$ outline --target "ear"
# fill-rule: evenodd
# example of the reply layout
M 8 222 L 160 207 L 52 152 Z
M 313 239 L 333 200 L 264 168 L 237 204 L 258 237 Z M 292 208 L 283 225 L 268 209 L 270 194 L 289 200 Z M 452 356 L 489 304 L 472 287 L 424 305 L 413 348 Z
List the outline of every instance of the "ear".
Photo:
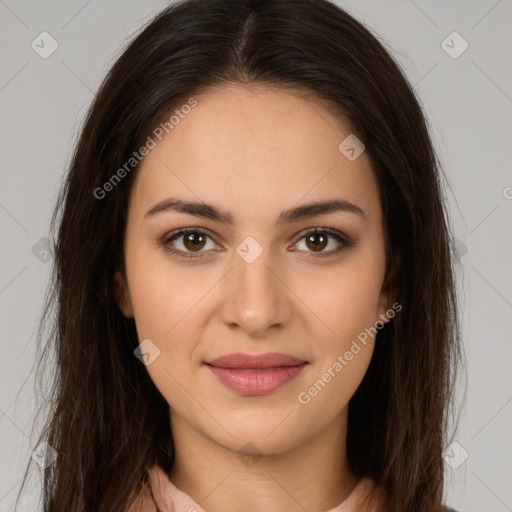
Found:
M 113 275 L 114 287 L 114 298 L 116 303 L 123 315 L 127 318 L 132 318 L 134 317 L 132 304 L 130 294 L 126 280 L 126 279 L 122 272 L 118 268 Z
M 396 304 L 398 300 L 398 275 L 402 262 L 402 250 L 398 250 L 394 257 L 395 263 L 391 262 L 386 279 L 385 280 L 382 287 L 380 299 L 380 307 L 379 311 L 381 315 L 379 322 L 382 326 L 383 325 L 391 320 L 387 317 L 386 312 L 393 309 L 393 304 Z

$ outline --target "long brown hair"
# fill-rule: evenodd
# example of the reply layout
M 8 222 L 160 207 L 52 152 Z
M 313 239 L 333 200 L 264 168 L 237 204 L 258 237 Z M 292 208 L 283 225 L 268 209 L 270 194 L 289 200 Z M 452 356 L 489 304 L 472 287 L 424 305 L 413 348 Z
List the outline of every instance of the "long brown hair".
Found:
M 440 167 L 419 101 L 401 69 L 384 45 L 362 24 L 329 0 L 186 0 L 172 4 L 154 18 L 126 47 L 106 76 L 86 116 L 51 223 L 55 251 L 54 268 L 39 335 L 47 341 L 40 349 L 38 374 L 44 388 L 44 364 L 50 364 L 53 378 L 43 407 L 48 418 L 37 443 L 48 442 L 58 457 L 44 472 L 43 503 L 45 512 L 110 512 L 126 510 L 147 481 L 149 468 L 159 463 L 168 473 L 174 461 L 167 403 L 155 387 L 146 370 L 133 353 L 138 344 L 134 321 L 125 319 L 115 304 L 112 277 L 116 268 L 123 268 L 123 245 L 129 192 L 137 164 L 101 198 L 98 192 L 131 157 L 170 111 L 207 87 L 230 83 L 267 85 L 299 89 L 330 106 L 350 123 L 353 132 L 363 141 L 379 184 L 388 243 L 388 276 L 394 276 L 397 299 L 404 309 L 378 333 L 375 351 L 364 379 L 349 403 L 347 454 L 350 466 L 358 477 L 372 476 L 386 492 L 388 512 L 437 512 L 443 510 L 443 450 L 446 446 L 455 380 L 463 355 L 460 339 L 453 250 Z

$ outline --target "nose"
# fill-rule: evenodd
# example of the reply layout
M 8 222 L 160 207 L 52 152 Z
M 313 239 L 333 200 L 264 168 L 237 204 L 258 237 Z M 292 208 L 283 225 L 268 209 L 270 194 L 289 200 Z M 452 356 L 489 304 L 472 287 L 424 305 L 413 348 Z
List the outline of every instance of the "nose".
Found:
M 220 311 L 222 322 L 231 329 L 244 331 L 249 337 L 260 338 L 267 336 L 270 329 L 281 329 L 288 323 L 291 316 L 292 307 L 290 302 L 292 294 L 286 283 L 283 268 L 265 249 L 254 261 L 248 262 L 238 254 L 234 254 L 233 263 L 234 267 L 223 281 L 224 289 L 222 293 L 223 301 Z

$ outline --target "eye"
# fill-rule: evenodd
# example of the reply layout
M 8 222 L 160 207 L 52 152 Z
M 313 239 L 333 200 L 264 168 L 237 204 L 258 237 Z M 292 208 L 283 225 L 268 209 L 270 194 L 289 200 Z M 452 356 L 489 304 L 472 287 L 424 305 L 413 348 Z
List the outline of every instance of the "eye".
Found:
M 199 228 L 184 228 L 168 236 L 161 242 L 165 249 L 174 255 L 185 259 L 200 258 L 202 253 L 211 250 L 216 250 L 216 246 L 211 236 L 205 231 Z M 296 246 L 302 241 L 307 249 L 299 249 L 300 250 L 309 253 L 308 257 L 322 257 L 331 256 L 339 252 L 352 245 L 342 234 L 329 228 L 315 228 L 305 233 L 294 245 Z M 207 247 L 208 238 L 211 241 L 213 246 Z M 330 245 L 334 246 L 328 251 L 323 250 Z M 298 249 L 292 249 L 293 252 Z M 174 244 L 175 241 L 180 243 Z
M 342 235 L 338 232 L 329 228 L 316 228 L 309 231 L 299 239 L 296 245 L 303 241 L 303 247 L 306 247 L 306 252 L 309 253 L 308 257 L 322 257 L 331 256 L 338 253 L 346 248 L 353 246 Z M 324 249 L 330 245 L 331 245 L 331 250 L 325 252 Z M 331 244 L 329 243 L 329 239 L 333 239 L 335 241 Z
M 206 232 L 198 228 L 184 228 L 166 238 L 162 243 L 167 250 L 176 255 L 183 258 L 193 258 L 200 257 L 200 255 L 197 256 L 192 253 L 205 252 L 200 250 L 205 247 L 207 239 L 213 240 Z M 177 245 L 182 247 L 170 245 L 174 240 L 178 240 L 183 239 Z

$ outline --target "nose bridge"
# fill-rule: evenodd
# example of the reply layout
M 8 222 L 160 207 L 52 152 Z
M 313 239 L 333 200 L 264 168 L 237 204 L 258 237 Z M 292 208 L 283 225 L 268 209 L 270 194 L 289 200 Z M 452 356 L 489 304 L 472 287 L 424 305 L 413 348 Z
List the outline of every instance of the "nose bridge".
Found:
M 286 296 L 286 289 L 276 276 L 279 272 L 270 250 L 264 248 L 250 236 L 238 246 L 233 259 L 234 270 L 228 275 L 229 283 L 222 311 L 224 323 L 232 326 L 236 324 L 251 334 L 262 333 L 274 325 L 284 323 L 289 309 Z

